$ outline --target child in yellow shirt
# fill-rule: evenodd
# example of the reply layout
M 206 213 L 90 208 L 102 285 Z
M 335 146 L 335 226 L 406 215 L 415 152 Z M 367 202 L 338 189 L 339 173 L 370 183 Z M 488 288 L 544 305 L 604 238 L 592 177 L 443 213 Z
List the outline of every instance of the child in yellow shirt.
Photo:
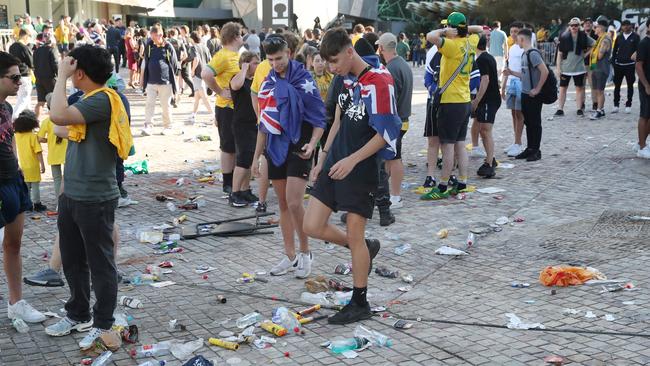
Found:
M 54 125 L 49 117 L 44 119 L 41 123 L 39 131 L 37 135 L 39 143 L 47 143 L 48 151 L 47 162 L 51 167 L 54 184 L 55 194 L 55 198 L 58 199 L 62 180 L 62 166 L 65 162 L 65 158 L 68 140 L 55 135 L 53 129 Z M 51 93 L 46 95 L 46 99 L 48 110 L 50 107 Z
M 42 154 L 42 150 L 36 134 L 34 130 L 38 128 L 39 124 L 33 111 L 23 111 L 14 122 L 15 138 L 18 154 L 18 159 L 20 167 L 24 175 L 24 180 L 28 185 L 33 206 L 34 211 L 46 211 L 47 207 L 42 204 L 40 198 L 40 189 L 41 173 L 45 173 L 45 167 Z

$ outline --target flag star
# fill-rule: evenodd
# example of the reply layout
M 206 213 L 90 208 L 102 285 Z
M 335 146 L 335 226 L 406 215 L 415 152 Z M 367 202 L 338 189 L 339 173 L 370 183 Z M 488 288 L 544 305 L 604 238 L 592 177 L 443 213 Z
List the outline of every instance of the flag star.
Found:
M 383 136 L 385 141 L 389 144 L 389 150 L 393 152 L 396 152 L 396 143 L 397 139 L 391 139 L 387 131 L 388 130 L 384 130 Z
M 306 93 L 313 94 L 313 91 L 317 89 L 316 88 L 313 82 L 306 79 L 305 78 L 305 82 L 302 84 L 301 85 L 302 88 Z

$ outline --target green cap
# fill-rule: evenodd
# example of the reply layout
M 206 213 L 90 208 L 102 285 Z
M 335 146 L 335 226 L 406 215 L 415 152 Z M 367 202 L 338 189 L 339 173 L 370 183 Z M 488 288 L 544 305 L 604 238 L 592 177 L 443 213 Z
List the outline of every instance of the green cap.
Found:
M 465 25 L 466 23 L 466 18 L 462 13 L 458 12 L 454 12 L 450 13 L 447 19 L 448 25 L 454 27 L 456 27 L 460 25 Z

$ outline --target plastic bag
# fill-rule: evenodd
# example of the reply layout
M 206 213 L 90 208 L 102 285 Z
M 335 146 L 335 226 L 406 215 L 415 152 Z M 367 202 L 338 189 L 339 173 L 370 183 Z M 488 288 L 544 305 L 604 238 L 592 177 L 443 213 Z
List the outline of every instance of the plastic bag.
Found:
M 546 286 L 559 286 L 564 287 L 574 285 L 580 285 L 585 283 L 586 281 L 594 279 L 602 280 L 606 279 L 606 276 L 596 269 L 589 267 L 556 266 L 548 266 L 542 270 L 539 277 L 540 283 Z
M 146 160 L 141 160 L 143 161 L 137 161 L 132 163 L 124 164 L 124 170 L 127 171 L 131 171 L 134 175 L 141 174 L 147 174 L 149 173 L 148 168 L 148 164 Z

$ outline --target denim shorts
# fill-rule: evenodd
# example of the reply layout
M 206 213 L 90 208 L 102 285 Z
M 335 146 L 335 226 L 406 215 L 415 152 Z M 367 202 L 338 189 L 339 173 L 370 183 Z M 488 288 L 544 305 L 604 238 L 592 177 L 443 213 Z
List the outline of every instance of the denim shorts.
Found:
M 7 225 L 13 223 L 17 216 L 23 212 L 30 210 L 32 207 L 32 203 L 30 199 L 28 188 L 24 181 L 22 173 L 20 173 L 14 178 L 0 182 L 0 229 Z
M 522 87 L 520 79 L 511 79 L 506 89 L 506 105 L 507 109 L 516 110 L 521 111 L 521 99 Z

